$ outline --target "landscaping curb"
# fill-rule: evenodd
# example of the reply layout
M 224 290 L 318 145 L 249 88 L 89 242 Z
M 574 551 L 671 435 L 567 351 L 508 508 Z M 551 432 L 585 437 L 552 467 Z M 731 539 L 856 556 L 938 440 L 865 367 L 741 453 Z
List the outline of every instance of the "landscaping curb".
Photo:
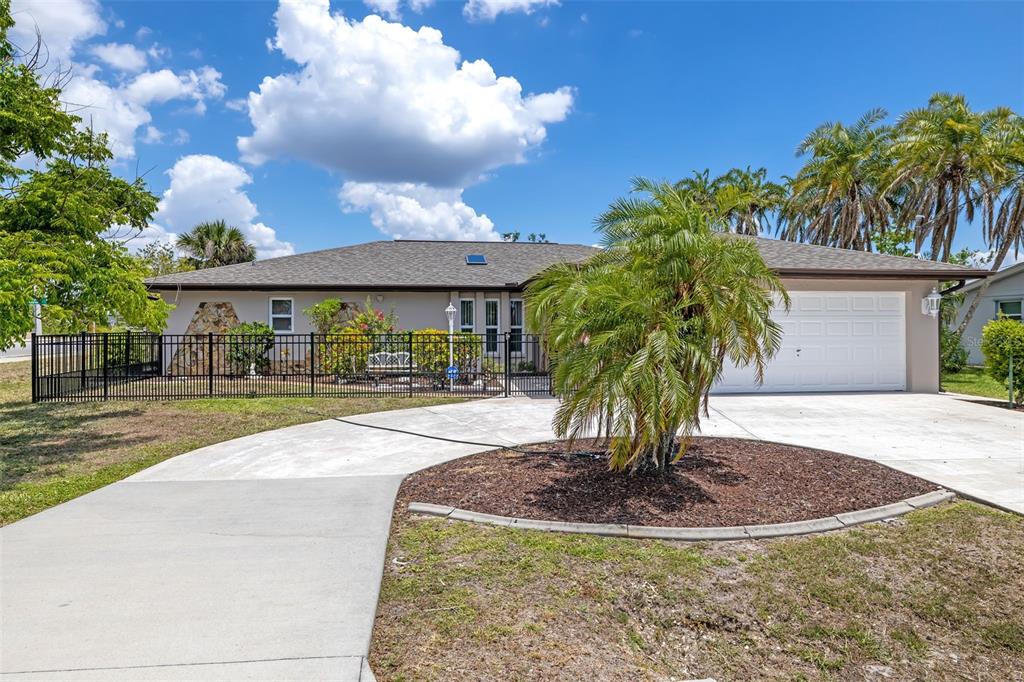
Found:
M 516 518 L 480 513 L 442 505 L 414 502 L 408 505 L 409 512 L 496 526 L 534 530 L 621 537 L 690 541 L 721 541 L 768 538 L 808 534 L 836 530 L 865 523 L 897 517 L 918 509 L 929 507 L 953 499 L 956 493 L 941 489 L 892 504 L 823 518 L 785 523 L 728 527 L 664 527 L 606 524 L 579 523 Z

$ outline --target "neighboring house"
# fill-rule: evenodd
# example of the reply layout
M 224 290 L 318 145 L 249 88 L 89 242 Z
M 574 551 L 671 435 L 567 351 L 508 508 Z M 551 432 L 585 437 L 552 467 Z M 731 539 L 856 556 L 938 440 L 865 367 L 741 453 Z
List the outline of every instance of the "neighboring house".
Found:
M 524 323 L 523 288 L 530 278 L 552 263 L 583 260 L 597 250 L 592 246 L 545 243 L 406 241 L 380 241 L 242 264 L 160 276 L 149 280 L 149 286 L 175 306 L 166 332 L 176 334 L 209 330 L 196 324 L 205 310 L 231 308 L 230 316 L 245 321 L 265 321 L 280 333 L 310 333 L 310 325 L 302 311 L 318 301 L 334 297 L 360 304 L 369 297 L 377 308 L 394 310 L 403 329 L 447 328 L 445 309 L 450 303 L 456 308 L 455 329 L 485 334 L 521 331 Z M 936 319 L 922 312 L 922 301 L 942 281 L 983 277 L 986 273 L 948 264 L 760 238 L 754 238 L 765 262 L 779 273 L 793 300 L 790 312 L 775 312 L 784 329 L 784 345 L 767 370 L 764 386 L 757 387 L 751 369 L 727 367 L 717 392 L 907 391 L 934 392 L 938 390 L 938 327 Z
M 984 363 L 984 357 L 981 351 L 981 341 L 982 329 L 987 322 L 1002 315 L 1020 321 L 1024 312 L 1024 262 L 1000 270 L 989 278 L 989 287 L 981 295 L 981 299 L 962 337 L 962 344 L 969 354 L 969 364 L 979 365 Z M 961 323 L 964 315 L 972 303 L 980 294 L 983 280 L 977 280 L 967 284 L 962 290 L 964 297 L 957 320 L 957 326 Z

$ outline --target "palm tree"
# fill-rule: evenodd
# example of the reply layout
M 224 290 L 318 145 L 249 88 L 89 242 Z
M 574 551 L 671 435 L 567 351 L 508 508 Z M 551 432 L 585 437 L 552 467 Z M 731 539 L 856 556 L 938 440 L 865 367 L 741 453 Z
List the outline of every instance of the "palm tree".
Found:
M 787 194 L 784 186 L 767 180 L 767 172 L 765 168 L 760 168 L 754 171 L 749 166 L 745 169 L 733 169 L 716 180 L 717 190 L 717 203 L 731 229 L 738 234 L 757 235 L 768 230 L 768 215 L 778 210 L 784 205 Z
M 991 200 L 992 182 L 1008 176 L 1009 170 L 1002 144 L 1001 133 L 1015 116 L 1008 108 L 998 108 L 985 112 L 972 111 L 963 95 L 937 93 L 931 97 L 927 107 L 909 111 L 900 118 L 896 128 L 897 138 L 893 146 L 896 161 L 890 186 L 905 186 L 906 199 L 903 203 L 900 221 L 915 228 L 915 245 L 918 252 L 929 239 L 932 260 L 947 260 L 952 252 L 952 247 L 961 213 L 972 223 L 977 209 Z
M 1016 256 L 1024 246 L 1024 120 L 1018 115 L 1012 115 L 996 131 L 999 153 L 1002 157 L 1007 170 L 1005 176 L 990 177 L 986 182 L 989 188 L 983 200 L 984 236 L 986 242 L 994 250 L 991 271 L 996 273 L 1000 268 L 1012 247 Z M 964 315 L 955 333 L 959 337 L 964 333 L 990 283 L 991 279 L 985 279 Z M 995 208 L 996 198 L 1001 196 L 999 208 Z
M 874 109 L 867 112 L 850 127 L 838 122 L 824 123 L 809 134 L 796 149 L 798 157 L 810 153 L 810 158 L 790 182 L 790 198 L 783 209 L 779 227 L 780 235 L 785 239 L 856 250 L 871 250 L 872 234 L 889 229 L 892 205 L 884 190 L 884 179 L 892 164 L 890 151 L 892 136 L 891 127 L 878 124 L 888 115 L 884 109 Z
M 760 168 L 754 171 L 749 166 L 745 169 L 733 169 L 711 180 L 709 169 L 701 172 L 694 171 L 692 177 L 685 178 L 675 183 L 675 189 L 685 193 L 697 205 L 723 218 L 722 226 L 740 234 L 756 235 L 767 229 L 769 214 L 779 209 L 784 203 L 786 191 L 782 185 L 768 181 L 766 169 Z
M 207 268 L 254 261 L 256 257 L 255 246 L 247 241 L 244 234 L 237 227 L 229 226 L 222 220 L 199 223 L 188 232 L 178 236 L 176 242 L 178 248 L 189 254 L 191 261 L 197 269 Z
M 678 185 L 636 179 L 632 190 L 648 196 L 619 198 L 596 222 L 605 250 L 583 263 L 558 264 L 541 273 L 526 289 L 528 315 L 553 360 L 552 383 L 561 400 L 553 425 L 557 435 L 574 440 L 595 427 L 612 435 L 610 468 L 635 472 L 665 472 L 670 463 L 681 456 L 707 405 L 707 396 L 727 360 L 741 365 L 754 364 L 759 378 L 781 342 L 781 328 L 769 317 L 776 297 L 789 304 L 778 277 L 765 265 L 751 239 L 724 234 L 724 219 L 700 206 Z M 681 432 L 682 447 L 675 443 Z

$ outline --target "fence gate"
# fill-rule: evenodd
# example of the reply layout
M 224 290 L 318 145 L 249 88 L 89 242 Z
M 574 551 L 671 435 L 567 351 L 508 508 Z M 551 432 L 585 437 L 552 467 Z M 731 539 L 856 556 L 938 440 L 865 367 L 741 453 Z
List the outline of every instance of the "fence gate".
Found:
M 223 334 L 177 335 L 129 332 L 34 336 L 32 346 L 32 401 L 166 400 L 223 397 L 269 397 L 440 396 L 473 397 L 522 396 L 551 396 L 548 360 L 537 337 L 520 333 L 488 334 L 416 332 L 368 335 L 352 331 L 344 334 L 277 334 L 259 335 Z

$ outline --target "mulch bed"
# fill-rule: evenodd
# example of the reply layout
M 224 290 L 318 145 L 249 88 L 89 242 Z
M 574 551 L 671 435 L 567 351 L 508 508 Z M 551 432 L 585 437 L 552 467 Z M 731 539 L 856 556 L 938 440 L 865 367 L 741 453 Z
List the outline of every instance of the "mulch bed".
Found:
M 600 441 L 578 441 L 570 453 L 562 441 L 528 446 L 529 455 L 506 450 L 491 451 L 448 462 L 417 473 L 404 480 L 399 493 L 397 509 L 404 510 L 411 501 L 439 504 L 504 516 L 576 522 L 698 527 L 777 523 L 818 518 L 887 504 L 937 489 L 934 484 L 866 460 L 831 452 L 753 440 L 703 437 L 694 439 L 684 457 L 665 477 L 630 476 L 609 471 Z

